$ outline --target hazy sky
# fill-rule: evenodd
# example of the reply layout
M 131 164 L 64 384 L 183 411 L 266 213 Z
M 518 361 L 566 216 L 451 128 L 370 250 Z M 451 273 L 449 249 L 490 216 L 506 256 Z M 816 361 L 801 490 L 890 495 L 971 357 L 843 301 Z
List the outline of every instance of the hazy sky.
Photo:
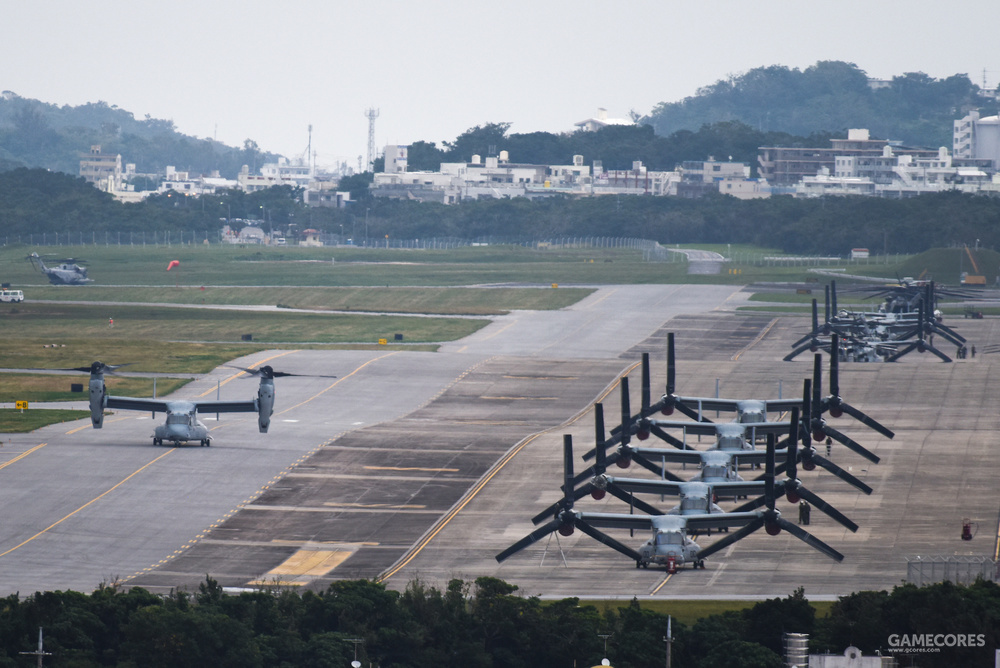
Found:
M 377 107 L 376 145 L 450 141 L 471 127 L 490 122 L 511 122 L 513 133 L 569 131 L 604 106 L 611 117 L 626 117 L 631 109 L 647 115 L 657 103 L 677 101 L 718 80 L 759 66 L 780 65 L 803 69 L 821 60 L 851 61 L 876 79 L 917 71 L 939 78 L 965 72 L 976 84 L 995 86 L 1000 76 L 1000 51 L 997 47 L 997 0 L 838 0 L 834 2 L 661 0 L 522 0 L 486 1 L 192 0 L 152 1 L 7 0 L 0 46 L 0 89 L 59 105 L 103 101 L 143 116 L 173 120 L 180 132 L 239 145 L 249 137 L 265 149 L 297 159 L 307 152 L 309 123 L 313 125 L 312 146 L 321 165 L 346 160 L 354 167 L 366 152 L 368 127 L 365 109 Z

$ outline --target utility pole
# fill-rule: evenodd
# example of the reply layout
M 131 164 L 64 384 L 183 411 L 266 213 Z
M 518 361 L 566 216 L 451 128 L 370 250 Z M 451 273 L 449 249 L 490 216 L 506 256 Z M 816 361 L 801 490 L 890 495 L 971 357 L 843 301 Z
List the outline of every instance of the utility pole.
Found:
M 22 655 L 32 655 L 37 656 L 37 667 L 42 668 L 43 664 L 43 656 L 52 656 L 52 654 L 44 651 L 43 644 L 43 634 L 42 627 L 39 627 L 38 643 L 37 650 L 30 652 L 18 652 Z
M 663 638 L 666 645 L 666 651 L 665 662 L 666 668 L 671 668 L 672 652 L 672 637 L 671 624 L 672 618 L 668 615 L 668 623 L 667 636 Z

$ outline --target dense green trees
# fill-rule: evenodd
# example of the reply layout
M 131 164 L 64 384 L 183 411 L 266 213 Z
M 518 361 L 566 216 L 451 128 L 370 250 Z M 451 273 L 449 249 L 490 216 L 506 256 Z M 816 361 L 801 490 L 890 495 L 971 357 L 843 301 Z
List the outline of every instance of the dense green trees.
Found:
M 169 192 L 136 204 L 122 204 L 73 176 L 23 168 L 0 173 L 0 243 L 38 243 L 41 235 L 69 237 L 75 242 L 103 241 L 104 235 L 135 234 L 190 233 L 213 241 L 226 218 L 263 219 L 265 227 L 284 233 L 311 228 L 361 239 L 367 227 L 369 238 L 422 239 L 446 237 L 472 239 L 488 236 L 511 242 L 571 236 L 606 236 L 644 238 L 664 243 L 747 243 L 799 254 L 845 256 L 852 247 L 867 247 L 877 253 L 918 253 L 934 247 L 979 243 L 981 247 L 1000 248 L 1000 198 L 949 192 L 902 200 L 856 197 L 798 200 L 785 196 L 747 202 L 719 195 L 693 200 L 668 197 L 625 196 L 531 201 L 523 198 L 469 202 L 451 206 L 377 198 L 360 201 L 345 209 L 306 208 L 299 191 L 286 185 L 252 193 L 233 191 L 197 199 Z M 351 182 L 363 191 L 365 174 Z
M 930 147 L 951 146 L 952 121 L 962 114 L 961 110 L 985 106 L 988 114 L 996 113 L 996 103 L 989 104 L 977 95 L 978 89 L 964 73 L 936 80 L 923 73 L 908 73 L 895 77 L 884 87 L 869 87 L 867 75 L 854 64 L 838 61 L 821 61 L 802 71 L 781 66 L 760 67 L 701 88 L 696 95 L 677 102 L 658 104 L 644 121 L 652 125 L 658 134 L 666 136 L 680 130 L 696 130 L 707 123 L 738 121 L 764 131 L 776 129 L 803 136 L 813 133 L 833 133 L 842 137 L 848 128 L 868 128 L 875 137 L 901 140 L 909 145 Z
M 617 668 L 656 666 L 664 662 L 667 615 L 645 609 L 637 601 L 603 613 L 572 598 L 546 603 L 517 595 L 517 587 L 492 577 L 480 577 L 474 583 L 452 580 L 444 591 L 412 581 L 402 593 L 370 581 L 338 581 L 322 592 L 279 590 L 225 594 L 217 582 L 208 577 L 195 595 L 179 592 L 161 598 L 141 589 L 102 587 L 89 596 L 72 591 L 36 593 L 23 599 L 15 595 L 0 600 L 0 667 L 23 665 L 19 652 L 34 650 L 39 626 L 45 629 L 46 666 L 129 666 L 338 667 L 350 665 L 356 652 L 363 665 L 391 667 L 550 668 L 597 665 L 606 654 Z M 801 589 L 786 598 L 766 599 L 747 609 L 704 617 L 690 627 L 673 620 L 672 665 L 693 668 L 776 668 L 781 666 L 783 632 L 810 633 L 812 653 L 839 653 L 852 644 L 868 655 L 892 652 L 893 636 L 920 634 L 965 634 L 983 640 L 972 647 L 942 647 L 940 652 L 920 654 L 921 666 L 985 665 L 1000 640 L 1000 588 L 993 582 L 979 582 L 966 587 L 947 583 L 920 588 L 905 584 L 887 592 L 859 592 L 839 599 L 826 617 L 816 618 Z

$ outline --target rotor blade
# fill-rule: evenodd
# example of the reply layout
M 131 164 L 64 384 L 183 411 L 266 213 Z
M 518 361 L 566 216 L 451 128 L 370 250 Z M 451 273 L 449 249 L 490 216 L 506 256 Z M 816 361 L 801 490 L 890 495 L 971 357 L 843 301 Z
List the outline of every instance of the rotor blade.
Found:
M 839 562 L 843 560 L 844 556 L 836 550 L 798 526 L 780 517 L 774 519 L 778 525 L 793 535 L 819 551 Z
M 622 445 L 627 445 L 630 440 L 631 422 L 629 386 L 628 377 L 623 375 L 620 382 L 621 398 L 621 441 Z
M 639 553 L 604 533 L 593 527 L 580 518 L 576 518 L 574 522 L 575 526 L 588 535 L 602 543 L 614 549 L 624 555 L 638 562 L 642 561 L 642 557 Z
M 676 481 L 681 481 L 676 476 L 648 459 L 639 453 L 632 453 L 632 459 L 633 461 L 658 476 L 659 476 Z
M 796 472 L 796 466 L 799 454 L 798 449 L 799 417 L 799 409 L 796 407 L 791 410 L 790 421 L 790 437 L 789 442 L 786 448 L 786 454 L 785 471 L 788 477 L 794 479 L 797 477 Z
M 811 337 L 810 341 L 796 348 L 790 353 L 783 358 L 783 361 L 792 361 L 796 356 L 805 351 L 809 349 L 815 345 L 818 345 L 818 341 Z
M 645 352 L 642 355 L 641 397 L 641 403 L 640 416 L 645 417 L 651 414 L 650 407 L 651 398 L 650 377 L 650 370 L 649 353 Z
M 562 488 L 565 496 L 571 496 L 574 485 L 573 482 L 574 478 L 573 465 L 572 435 L 564 434 L 563 440 L 564 460 L 564 482 Z
M 531 521 L 536 525 L 547 518 L 553 516 L 561 510 L 565 509 L 565 505 L 567 501 L 565 494 L 564 497 L 544 510 L 534 516 Z M 574 490 L 572 494 L 567 497 L 575 501 L 577 501 L 591 493 L 594 488 L 592 484 L 589 483 Z
M 713 421 L 701 415 L 696 411 L 679 401 L 675 403 L 675 408 L 685 415 L 696 421 L 708 423 L 712 423 Z
M 758 518 L 736 531 L 725 536 L 725 537 L 702 549 L 697 554 L 697 558 L 702 559 L 711 555 L 723 549 L 749 535 L 763 526 L 764 522 L 763 518 Z
M 595 466 L 597 469 L 606 470 L 607 463 L 603 407 L 603 403 L 595 403 L 595 443 L 596 459 Z
M 894 438 L 894 432 L 858 409 L 845 402 L 839 401 L 839 408 L 865 425 L 891 439 Z
M 812 299 L 812 330 L 807 334 L 792 344 L 793 348 L 797 347 L 814 338 L 818 333 L 819 328 L 818 321 L 818 314 L 817 299 Z
M 894 362 L 906 354 L 910 352 L 915 349 L 919 345 L 919 341 L 914 341 L 901 349 L 891 356 L 886 359 L 887 362 Z
M 561 525 L 560 521 L 556 519 L 530 533 L 500 553 L 495 556 L 497 562 L 503 561 L 517 552 L 534 543 L 550 533 L 558 529 Z
M 822 431 L 830 437 L 846 446 L 853 451 L 865 458 L 874 463 L 879 463 L 880 459 L 879 457 L 842 433 L 825 424 L 822 427 Z
M 727 512 L 747 512 L 755 510 L 765 505 L 765 499 L 763 495 L 750 500 L 743 504 Z
M 853 532 L 857 531 L 858 525 L 844 515 L 834 507 L 817 495 L 809 490 L 804 486 L 800 484 L 797 487 L 796 492 L 804 499 L 836 521 L 846 528 Z
M 661 428 L 655 425 L 651 425 L 650 432 L 671 445 L 679 449 L 684 450 L 691 449 L 682 441 L 671 435 Z
M 667 336 L 667 368 L 666 391 L 666 395 L 673 395 L 675 391 L 675 359 L 674 336 L 674 332 L 669 332 Z
M 830 380 L 829 384 L 830 388 L 830 393 L 832 397 L 839 397 L 839 334 L 831 334 Z M 832 354 L 835 350 L 838 354 Z
M 649 515 L 662 515 L 666 513 L 639 498 L 618 486 L 613 483 L 609 483 L 607 487 L 607 491 L 617 498 L 627 503 L 631 506 Z
M 811 454 L 811 460 L 829 472 L 867 495 L 872 493 L 872 488 L 854 476 L 832 462 L 824 458 L 817 454 Z
M 945 362 L 952 362 L 953 360 L 947 355 L 928 343 L 929 344 L 925 344 L 925 349 L 938 357 Z

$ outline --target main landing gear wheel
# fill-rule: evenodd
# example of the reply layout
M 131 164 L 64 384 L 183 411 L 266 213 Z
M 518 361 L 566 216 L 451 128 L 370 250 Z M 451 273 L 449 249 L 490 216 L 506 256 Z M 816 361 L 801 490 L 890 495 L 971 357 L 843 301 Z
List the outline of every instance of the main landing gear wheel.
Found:
M 200 443 L 202 447 L 206 447 L 210 446 L 210 442 L 209 439 L 202 439 Z
M 162 439 L 157 438 L 153 438 L 153 445 L 156 446 L 161 446 L 162 444 Z

